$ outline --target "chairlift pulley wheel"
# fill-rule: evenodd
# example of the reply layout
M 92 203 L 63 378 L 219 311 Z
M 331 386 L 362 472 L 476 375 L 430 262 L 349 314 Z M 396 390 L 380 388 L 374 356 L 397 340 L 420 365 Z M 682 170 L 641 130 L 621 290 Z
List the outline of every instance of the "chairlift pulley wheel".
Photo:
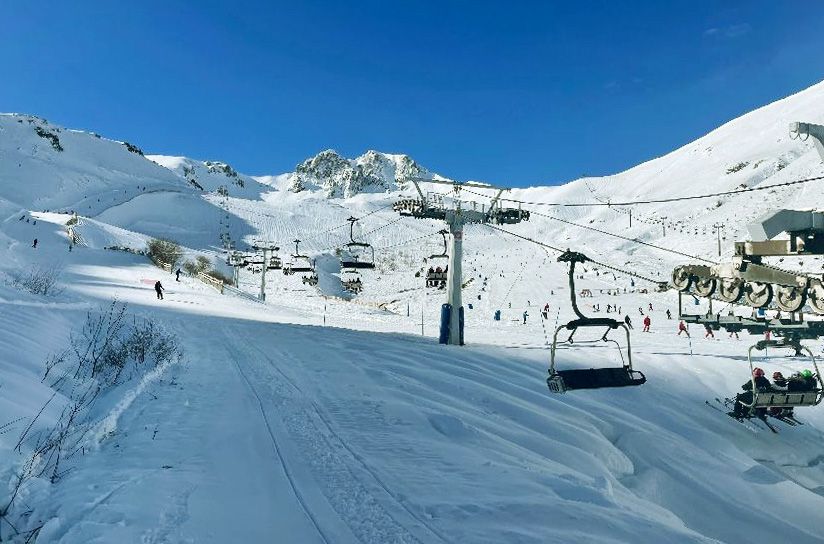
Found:
M 771 285 L 767 283 L 757 282 L 746 282 L 744 286 L 745 299 L 750 306 L 758 308 L 763 308 L 768 307 L 773 297 L 773 290 Z
M 702 297 L 707 298 L 711 296 L 715 292 L 717 284 L 716 280 L 713 278 L 698 278 L 695 283 L 694 287 L 696 294 Z
M 817 282 L 813 282 L 808 288 L 808 302 L 813 311 L 818 314 L 824 314 L 824 284 Z
M 688 292 L 693 282 L 694 278 L 685 267 L 679 266 L 673 270 L 672 277 L 672 283 L 675 288 L 682 292 Z
M 724 302 L 731 303 L 735 303 L 739 301 L 743 295 L 743 281 L 736 278 L 730 279 L 726 278 L 718 279 L 717 286 L 717 297 Z
M 777 286 L 775 290 L 775 300 L 776 304 L 782 311 L 793 312 L 799 311 L 804 305 L 807 297 L 805 289 L 797 286 Z

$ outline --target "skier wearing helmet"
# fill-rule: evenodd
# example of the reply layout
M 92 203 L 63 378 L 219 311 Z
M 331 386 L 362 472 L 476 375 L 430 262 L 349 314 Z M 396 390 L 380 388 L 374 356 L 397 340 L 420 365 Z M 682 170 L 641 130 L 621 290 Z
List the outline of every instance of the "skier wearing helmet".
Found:
M 813 372 L 808 369 L 804 369 L 801 373 L 802 378 L 804 379 L 805 383 L 807 389 L 811 390 L 816 388 L 816 378 Z
M 816 384 L 816 380 L 814 374 L 809 370 L 803 370 L 805 371 L 794 373 L 788 380 L 788 391 L 794 392 L 801 391 L 807 391 L 815 388 Z
M 772 376 L 772 388 L 777 391 L 788 391 L 788 379 L 784 377 L 780 371 L 775 371 Z M 775 417 L 793 417 L 793 412 L 792 408 L 785 408 L 771 407 L 769 410 L 769 414 Z
M 764 370 L 756 366 L 752 373 L 753 378 L 742 385 L 744 393 L 740 393 L 736 396 L 736 400 L 733 412 L 729 415 L 739 419 L 745 417 L 749 417 L 749 408 L 744 405 L 753 403 L 753 382 L 757 391 L 767 391 L 771 389 L 771 383 L 765 376 Z M 765 413 L 763 409 L 758 409 L 763 413 Z
M 781 390 L 783 391 L 787 389 L 788 381 L 783 375 L 780 371 L 774 372 L 772 377 L 773 379 L 773 387 L 777 390 Z

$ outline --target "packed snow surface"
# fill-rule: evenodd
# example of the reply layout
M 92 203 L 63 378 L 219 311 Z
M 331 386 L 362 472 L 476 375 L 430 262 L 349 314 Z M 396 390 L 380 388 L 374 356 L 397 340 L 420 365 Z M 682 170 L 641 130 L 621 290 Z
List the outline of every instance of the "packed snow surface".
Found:
M 577 286 L 595 295 L 579 301 L 586 313 L 613 305 L 634 321 L 632 363 L 649 378 L 643 387 L 550 394 L 545 383 L 549 343 L 555 326 L 572 318 L 565 266 L 551 250 L 484 226 L 470 226 L 464 235 L 466 347 L 437 344 L 441 291 L 423 288 L 424 259 L 443 251 L 438 222 L 398 218 L 390 204 L 413 191 L 375 182 L 403 167 L 434 176 L 403 155 L 370 154 L 338 165 L 349 184 L 294 188 L 294 174 L 250 177 L 223 162 L 144 154 L 134 146 L 51 125 L 36 117 L 0 115 L 0 274 L 0 504 L 0 539 L 23 542 L 34 534 L 37 543 L 330 542 L 600 542 L 824 542 L 824 416 L 820 407 L 796 410 L 804 426 L 783 426 L 774 435 L 757 421 L 742 425 L 705 403 L 734 394 L 750 374 L 745 354 L 754 337 L 676 336 L 677 296 L 655 292 L 651 284 L 602 267 L 584 265 Z M 535 203 L 611 201 L 619 205 L 599 208 L 523 205 L 534 212 L 530 221 L 503 230 L 588 254 L 619 269 L 666 281 L 673 266 L 689 259 L 580 227 L 585 226 L 716 260 L 716 227 L 720 224 L 725 259 L 750 220 L 778 207 L 811 209 L 824 205 L 820 183 L 703 200 L 633 206 L 631 227 L 626 200 L 650 200 L 773 184 L 823 175 L 824 166 L 810 143 L 787 138 L 789 121 L 824 122 L 824 83 L 735 120 L 677 151 L 615 176 L 513 191 L 505 197 Z M 123 377 L 88 409 L 88 432 L 59 475 L 28 479 L 7 510 L 15 480 L 46 431 L 59 422 L 68 398 L 44 378 L 45 363 L 80 337 L 86 315 L 100 315 L 114 300 L 127 306 L 131 322 L 151 322 L 178 337 L 183 358 Z M 266 303 L 256 300 L 262 275 L 241 269 L 238 290 L 219 291 L 184 273 L 179 282 L 138 253 L 153 236 L 180 241 L 186 259 L 204 255 L 227 274 L 221 236 L 242 247 L 273 240 L 287 263 L 299 238 L 301 251 L 316 260 L 317 288 L 275 269 L 266 275 Z M 375 247 L 377 268 L 363 273 L 364 292 L 354 297 L 340 289 L 337 251 L 349 238 L 348 216 L 362 217 L 352 234 Z M 620 366 L 619 351 L 581 332 L 558 352 L 559 367 Z M 33 270 L 58 270 L 59 289 L 42 296 L 23 289 L 19 278 Z M 757 361 L 769 373 L 805 369 L 809 362 L 770 352 Z M 488 206 L 491 191 L 474 189 L 461 196 Z M 820 260 L 787 260 L 784 267 L 820 268 Z M 356 165 L 369 182 L 361 186 L 343 171 Z M 642 313 L 652 317 L 652 332 L 639 332 Z M 167 289 L 161 301 L 152 288 L 158 279 Z M 427 191 L 448 192 L 442 185 L 424 184 Z M 818 355 L 821 343 L 807 343 Z

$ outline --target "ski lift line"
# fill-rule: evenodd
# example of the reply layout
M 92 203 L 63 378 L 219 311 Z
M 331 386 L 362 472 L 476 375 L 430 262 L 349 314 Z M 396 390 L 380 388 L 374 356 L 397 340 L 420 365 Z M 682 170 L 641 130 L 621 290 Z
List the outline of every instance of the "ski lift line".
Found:
M 398 222 L 402 220 L 404 216 L 400 216 L 394 220 L 374 229 L 363 234 L 361 235 L 364 237 L 368 235 L 378 231 L 382 229 Z
M 824 180 L 824 175 L 815 177 L 807 178 L 763 186 L 746 188 L 720 192 L 661 199 L 655 199 L 631 201 L 615 202 L 566 203 L 558 202 L 529 202 L 511 198 L 499 197 L 498 200 L 516 203 L 523 205 L 531 205 L 565 207 L 608 207 L 666 203 L 711 198 L 786 187 L 818 181 Z M 492 196 L 472 191 L 468 189 L 463 190 L 474 195 L 492 199 Z
M 437 235 L 440 235 L 439 232 L 436 232 L 418 237 L 395 244 L 390 245 L 376 248 L 374 249 L 380 250 L 391 249 L 391 248 L 404 246 L 417 241 Z
M 372 230 L 362 234 L 363 237 L 367 236 L 382 229 L 400 221 L 404 217 L 398 217 L 398 218 Z M 340 248 L 342 248 L 347 245 L 347 243 L 344 243 L 329 247 L 319 250 L 322 252 Z
M 506 292 L 501 302 L 505 302 L 509 297 L 512 290 L 516 284 L 521 278 L 523 274 L 526 269 L 526 265 L 528 261 L 525 261 L 521 267 L 521 269 L 517 277 L 514 279 L 509 288 Z M 545 253 L 546 255 L 540 266 L 543 267 L 550 256 L 549 252 L 544 248 Z
M 628 237 L 602 230 L 597 228 L 584 225 L 563 219 L 535 211 L 531 211 L 533 214 L 581 228 L 594 231 L 605 235 L 615 237 L 627 241 L 651 247 L 656 249 L 692 259 L 701 261 L 712 264 L 719 264 L 715 261 L 701 257 L 684 253 L 676 250 L 664 247 L 637 239 Z
M 350 225 L 348 220 L 347 222 L 323 231 L 317 232 L 313 236 L 305 237 L 304 240 L 312 240 L 317 238 L 323 235 L 334 231 L 344 227 Z M 392 203 L 383 206 L 378 208 L 364 215 L 357 220 L 363 219 L 385 209 L 392 207 Z
M 625 270 L 590 258 L 589 262 L 620 273 L 652 283 L 661 284 L 661 280 L 653 279 L 637 273 L 635 272 Z M 563 253 L 565 251 L 545 243 L 508 231 L 492 225 L 486 225 L 490 228 L 533 243 L 543 247 L 551 249 L 559 253 Z
M 562 254 L 565 250 L 560 249 L 545 243 L 508 231 L 490 224 L 485 225 L 490 228 L 530 242 L 534 243 L 543 247 L 548 248 Z

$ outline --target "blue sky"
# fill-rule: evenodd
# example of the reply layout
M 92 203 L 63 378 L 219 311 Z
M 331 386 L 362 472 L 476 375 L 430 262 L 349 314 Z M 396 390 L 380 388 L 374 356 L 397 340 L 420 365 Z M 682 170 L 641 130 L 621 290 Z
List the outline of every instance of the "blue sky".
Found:
M 518 2 L 389 1 L 189 2 L 120 2 L 5 0 L 0 7 L 0 110 L 37 114 L 59 124 L 130 141 L 151 152 L 227 161 L 242 172 L 253 174 L 289 172 L 299 161 L 329 147 L 351 158 L 368 149 L 407 153 L 430 169 L 457 179 L 474 179 L 515 186 L 558 183 L 581 176 L 614 173 L 677 148 L 730 119 L 824 79 L 824 2 L 784 2 L 753 0 Z

